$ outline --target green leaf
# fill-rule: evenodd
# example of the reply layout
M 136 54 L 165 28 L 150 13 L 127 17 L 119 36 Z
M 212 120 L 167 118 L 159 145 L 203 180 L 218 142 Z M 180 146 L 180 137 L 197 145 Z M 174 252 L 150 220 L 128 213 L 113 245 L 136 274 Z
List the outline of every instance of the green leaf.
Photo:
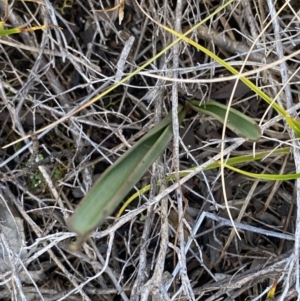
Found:
M 241 174 L 248 177 L 263 180 L 281 181 L 285 181 L 299 179 L 300 177 L 300 173 L 288 174 L 275 174 L 253 173 L 245 171 L 242 170 L 226 164 L 224 164 L 225 167 L 231 170 Z M 221 164 L 220 161 L 219 164 Z
M 284 148 L 279 148 L 279 149 L 256 152 L 250 155 L 245 155 L 229 158 L 226 162 L 226 166 L 243 163 L 251 162 L 263 159 L 265 157 L 272 157 L 276 155 L 283 154 L 287 154 L 291 152 L 291 147 L 286 147 Z M 131 204 L 133 200 L 149 191 L 151 186 L 147 185 L 142 188 L 127 199 L 122 206 L 118 212 L 116 216 L 120 217 L 127 207 Z M 179 174 L 180 178 L 184 177 L 191 173 L 194 169 L 198 168 L 198 165 L 187 170 L 180 171 Z M 209 165 L 203 169 L 204 171 L 214 169 L 220 167 L 220 162 L 214 162 Z M 176 180 L 176 178 L 174 174 L 166 176 L 166 181 Z M 160 182 L 157 182 L 157 185 L 160 185 Z
M 78 237 L 77 245 L 83 241 L 93 229 L 100 225 L 116 208 L 145 173 L 151 165 L 166 148 L 171 140 L 173 135 L 172 120 L 172 116 L 170 112 L 163 120 L 152 129 L 123 155 L 112 165 L 107 169 L 97 181 L 87 195 L 81 202 L 71 217 L 68 221 L 68 225 L 71 230 L 77 233 Z M 180 122 L 185 118 L 185 111 L 181 105 L 178 112 L 178 117 Z
M 292 116 L 286 115 L 285 117 L 287 122 L 298 138 L 299 136 L 300 138 L 300 125 L 299 121 L 298 121 L 294 118 L 290 117 Z
M 265 101 L 283 117 L 288 123 L 292 128 L 297 136 L 300 137 L 300 130 L 299 132 L 300 122 L 296 121 L 289 122 L 288 119 L 291 119 L 287 111 L 278 104 L 269 96 L 247 78 L 241 75 L 239 71 L 230 65 L 230 64 L 223 60 L 217 55 L 212 52 L 208 49 L 192 40 L 187 37 L 187 33 L 191 32 L 189 31 L 184 34 L 179 33 L 168 27 L 164 26 L 163 28 L 170 32 L 181 39 L 193 46 L 200 51 L 206 54 L 222 66 L 223 66 L 234 75 L 238 75 L 240 80 L 253 91 Z
M 250 141 L 255 141 L 259 140 L 261 136 L 261 132 L 259 127 L 255 121 L 237 110 L 232 108 L 228 108 L 228 107 L 224 105 L 214 101 L 210 101 L 203 105 L 199 106 L 199 100 L 193 100 L 186 103 L 193 109 L 198 112 L 201 112 L 207 115 L 211 116 L 215 118 L 219 121 L 224 124 L 225 117 L 226 115 L 226 111 L 229 110 L 228 119 L 225 125 L 238 135 Z
M 17 34 L 21 33 L 34 31 L 37 30 L 44 29 L 48 26 L 44 25 L 38 26 L 27 28 L 19 28 L 3 29 L 3 22 L 0 22 L 0 36 L 4 36 L 8 35 Z

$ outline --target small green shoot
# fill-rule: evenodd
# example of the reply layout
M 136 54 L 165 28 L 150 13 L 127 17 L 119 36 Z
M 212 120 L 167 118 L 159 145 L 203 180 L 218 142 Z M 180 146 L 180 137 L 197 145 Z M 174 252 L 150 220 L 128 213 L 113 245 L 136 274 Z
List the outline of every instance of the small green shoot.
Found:
M 8 17 L 8 5 L 7 0 L 5 0 L 6 4 L 5 15 L 2 21 L 0 21 L 0 37 L 3 36 L 15 34 L 21 34 L 19 33 L 29 32 L 33 31 L 47 28 L 47 26 L 46 25 L 36 26 L 28 28 L 17 28 L 5 29 L 4 26 Z

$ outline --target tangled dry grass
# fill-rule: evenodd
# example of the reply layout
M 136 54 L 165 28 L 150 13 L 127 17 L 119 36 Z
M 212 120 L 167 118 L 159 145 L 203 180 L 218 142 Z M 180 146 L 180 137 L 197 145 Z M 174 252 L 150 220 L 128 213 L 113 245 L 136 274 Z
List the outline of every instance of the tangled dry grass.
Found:
M 175 38 L 156 24 L 163 24 L 179 32 L 184 32 L 222 5 L 223 1 L 139 1 L 141 6 L 157 23 L 147 17 L 134 0 L 127 0 L 122 23 L 118 18 L 118 10 L 100 11 L 118 4 L 110 1 L 47 0 L 9 3 L 7 27 L 33 26 L 37 24 L 55 25 L 43 31 L 3 37 L 0 41 L 1 146 L 5 145 L 31 132 L 31 138 L 1 151 L 1 232 L 1 273 L 0 300 L 153 300 L 266 300 L 270 288 L 276 285 L 275 300 L 296 300 L 299 295 L 299 229 L 300 187 L 298 181 L 270 182 L 250 179 L 225 170 L 225 186 L 231 212 L 242 240 L 237 238 L 230 224 L 224 202 L 219 170 L 199 172 L 181 185 L 176 181 L 171 185 L 164 180 L 166 174 L 202 164 L 219 157 L 222 125 L 210 118 L 192 115 L 185 119 L 181 127 L 175 125 L 174 142 L 135 188 L 152 183 L 150 192 L 129 205 L 126 215 L 118 219 L 110 218 L 102 228 L 96 230 L 79 251 L 71 251 L 67 246 L 74 236 L 66 227 L 66 221 L 80 200 L 89 190 L 95 179 L 177 103 L 192 98 L 203 102 L 213 98 L 226 104 L 232 95 L 234 107 L 261 123 L 263 136 L 255 145 L 237 137 L 230 130 L 226 132 L 225 155 L 249 154 L 254 150 L 271 150 L 289 145 L 292 153 L 245 164 L 240 168 L 257 173 L 300 173 L 298 141 L 279 116 L 253 93 L 240 84 L 234 92 L 229 73 L 201 52 L 181 41 L 130 81 L 66 121 L 36 136 L 35 131 L 55 121 L 83 105 L 170 44 Z M 252 73 L 249 78 L 293 115 L 299 110 L 300 8 L 298 1 L 256 1 L 243 0 L 235 2 L 192 34 L 191 38 L 205 46 L 236 68 Z M 2 17 L 7 6 L 3 0 L 0 4 Z M 156 186 L 158 179 L 163 185 Z

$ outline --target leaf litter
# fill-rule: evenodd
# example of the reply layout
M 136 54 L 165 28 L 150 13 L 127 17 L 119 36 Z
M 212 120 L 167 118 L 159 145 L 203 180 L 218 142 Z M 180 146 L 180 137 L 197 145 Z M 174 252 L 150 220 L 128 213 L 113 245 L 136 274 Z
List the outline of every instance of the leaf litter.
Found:
M 180 43 L 176 58 L 172 50 L 154 62 L 143 72 L 78 114 L 38 137 L 38 145 L 30 139 L 1 151 L 1 254 L 1 280 L 0 293 L 3 300 L 262 300 L 272 297 L 276 300 L 297 300 L 295 278 L 299 277 L 297 250 L 299 226 L 296 222 L 299 194 L 298 181 L 272 182 L 256 180 L 241 176 L 229 170 L 225 171 L 228 204 L 241 238 L 234 235 L 225 206 L 219 170 L 200 171 L 175 190 L 177 183 L 164 182 L 166 175 L 174 171 L 176 153 L 180 170 L 206 163 L 220 154 L 222 124 L 212 117 L 191 114 L 186 117 L 181 129 L 176 129 L 181 135 L 178 152 L 170 146 L 128 196 L 151 183 L 151 191 L 134 200 L 120 219 L 110 216 L 79 251 L 71 251 L 68 246 L 75 236 L 67 229 L 66 222 L 83 195 L 89 191 L 97 175 L 102 173 L 171 110 L 173 101 L 184 102 L 192 97 L 204 103 L 210 99 L 217 100 L 225 104 L 233 94 L 233 107 L 264 125 L 263 137 L 255 143 L 255 151 L 272 151 L 278 147 L 291 146 L 293 153 L 240 164 L 239 168 L 252 172 L 274 174 L 299 172 L 299 155 L 288 128 L 272 109 L 264 116 L 269 105 L 239 84 L 235 92 L 226 70 L 186 43 Z M 121 3 L 55 0 L 44 2 L 15 2 L 10 7 L 5 27 L 35 26 L 50 23 L 56 26 L 50 29 L 1 38 L 1 79 L 0 86 L 1 110 L 0 117 L 2 146 L 57 120 L 148 60 L 173 41 L 173 37 L 145 16 L 134 1 L 122 1 L 122 10 L 108 11 Z M 299 94 L 298 81 L 299 54 L 286 63 L 287 71 L 281 65 L 267 66 L 299 49 L 299 21 L 295 12 L 300 9 L 298 1 L 280 11 L 285 1 L 279 1 L 274 8 L 269 1 L 264 2 L 242 1 L 229 6 L 191 35 L 193 39 L 206 47 L 238 69 L 243 65 L 246 72 L 266 67 L 248 78 L 293 115 L 297 115 Z M 181 24 L 183 33 L 221 5 L 221 1 L 194 1 L 190 3 L 163 1 L 142 3 L 143 8 L 155 21 L 173 28 Z M 235 156 L 253 153 L 253 143 L 242 141 L 234 132 L 226 130 L 226 153 Z M 179 83 L 182 79 L 205 80 L 197 83 Z M 177 89 L 172 88 L 171 76 L 178 79 Z M 0 3 L 1 14 L 5 14 L 5 2 Z M 271 20 L 274 10 L 279 27 Z M 178 67 L 173 71 L 174 59 L 178 59 Z M 165 185 L 156 186 L 158 180 Z M 223 79 L 217 84 L 213 79 Z

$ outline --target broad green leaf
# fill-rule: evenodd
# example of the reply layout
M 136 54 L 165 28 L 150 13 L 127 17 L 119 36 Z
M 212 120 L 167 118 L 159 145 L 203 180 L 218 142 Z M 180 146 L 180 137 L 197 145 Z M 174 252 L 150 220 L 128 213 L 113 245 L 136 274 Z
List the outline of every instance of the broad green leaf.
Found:
M 261 132 L 259 127 L 254 120 L 245 115 L 237 110 L 229 107 L 214 101 L 210 101 L 203 105 L 199 106 L 199 100 L 193 100 L 186 103 L 194 110 L 211 116 L 223 123 L 226 115 L 226 111 L 229 110 L 229 113 L 226 125 L 229 128 L 238 135 L 248 140 L 253 141 L 257 141 L 261 136 Z
M 102 223 L 108 215 L 112 213 L 133 187 L 141 178 L 151 165 L 166 148 L 171 140 L 173 135 L 172 120 L 172 116 L 170 112 L 163 120 L 152 129 L 123 155 L 112 165 L 107 169 L 97 181 L 87 195 L 81 202 L 69 220 L 68 225 L 71 230 L 77 233 L 78 237 L 78 243 L 81 243 L 88 235 L 91 231 Z M 185 118 L 185 111 L 181 105 L 178 114 L 180 123 Z

